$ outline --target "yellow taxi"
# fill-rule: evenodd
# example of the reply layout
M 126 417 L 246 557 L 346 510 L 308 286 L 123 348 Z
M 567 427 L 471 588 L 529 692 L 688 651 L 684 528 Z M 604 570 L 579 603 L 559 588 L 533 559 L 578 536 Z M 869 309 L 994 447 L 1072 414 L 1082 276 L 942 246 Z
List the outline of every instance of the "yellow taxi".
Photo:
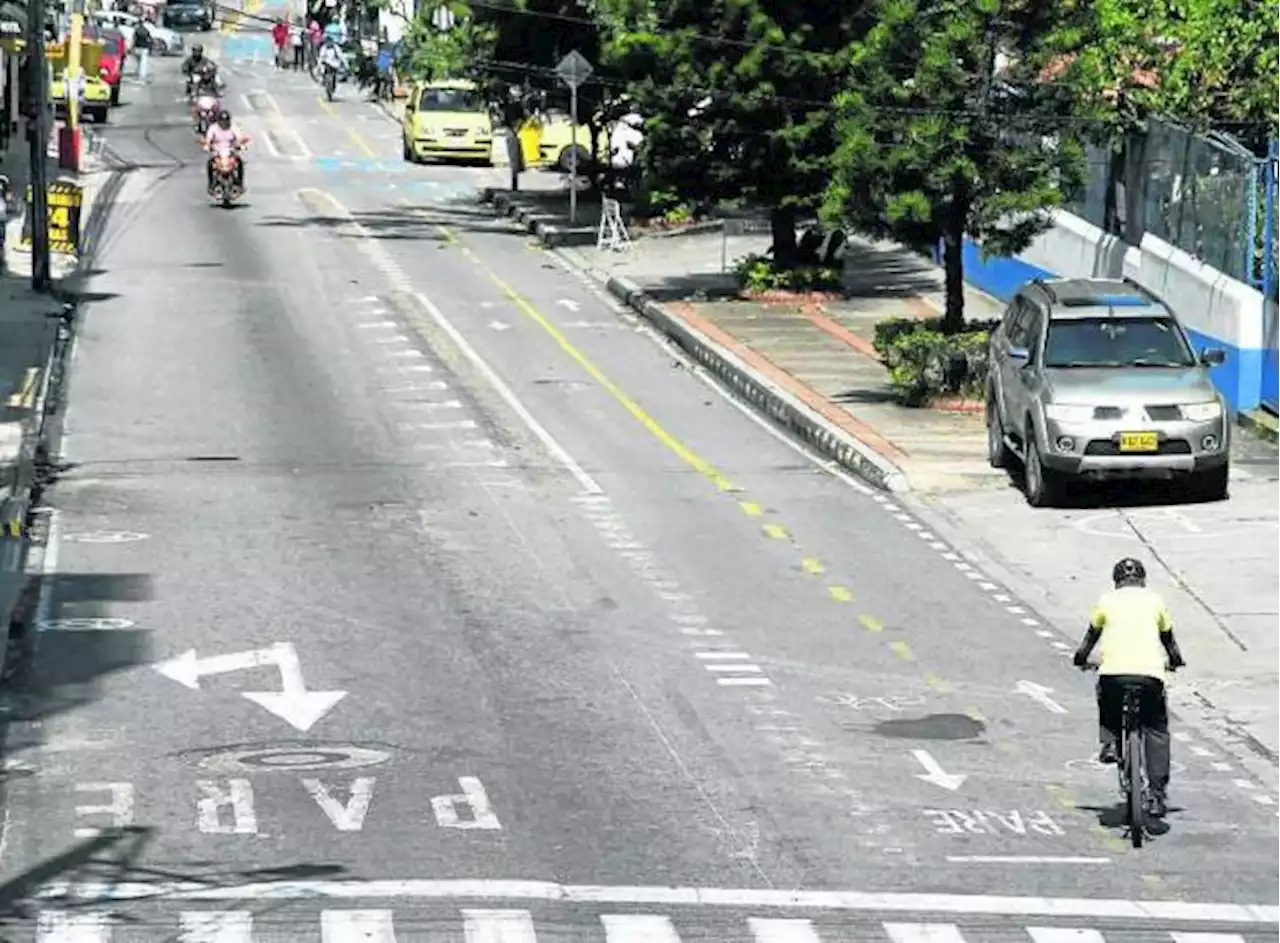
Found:
M 578 151 L 578 166 L 585 169 L 588 164 L 597 159 L 607 160 L 610 154 L 611 135 L 609 129 L 600 129 L 595 147 L 591 147 L 590 132 L 586 124 L 579 124 L 575 131 L 566 111 L 550 110 L 528 119 L 526 123 L 537 128 L 537 134 L 539 155 L 538 164 L 552 166 L 565 173 L 570 171 L 572 164 L 572 152 L 575 140 Z M 526 154 L 526 162 L 533 164 Z
M 107 123 L 112 97 L 111 86 L 99 76 L 103 46 L 95 40 L 85 40 L 82 45 L 81 60 L 83 78 L 80 83 L 81 95 L 81 112 L 98 124 Z M 48 55 L 53 74 L 50 89 L 50 98 L 58 115 L 65 114 L 67 102 L 65 75 L 66 59 L 65 43 L 49 44 Z
M 402 139 L 404 160 L 415 162 L 431 159 L 476 161 L 492 165 L 493 130 L 491 114 L 475 83 L 462 79 L 415 83 L 410 90 L 402 118 Z

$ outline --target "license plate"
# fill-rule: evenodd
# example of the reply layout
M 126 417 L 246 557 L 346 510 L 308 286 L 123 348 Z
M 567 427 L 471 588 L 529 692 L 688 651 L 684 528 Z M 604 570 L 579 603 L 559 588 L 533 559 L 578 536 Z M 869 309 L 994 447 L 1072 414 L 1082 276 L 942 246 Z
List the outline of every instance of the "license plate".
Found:
M 1137 432 L 1133 433 L 1120 433 L 1119 450 L 1123 452 L 1154 452 L 1158 450 L 1158 435 L 1154 432 Z
M 464 130 L 457 130 L 451 129 L 446 132 L 449 137 L 456 138 L 460 138 L 465 137 L 467 132 Z

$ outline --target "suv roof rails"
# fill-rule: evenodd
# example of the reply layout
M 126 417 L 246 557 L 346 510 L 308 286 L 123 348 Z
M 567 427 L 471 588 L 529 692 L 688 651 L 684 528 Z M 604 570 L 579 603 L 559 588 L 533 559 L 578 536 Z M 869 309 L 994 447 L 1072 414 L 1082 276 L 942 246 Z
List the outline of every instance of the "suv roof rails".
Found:
M 1051 304 L 1056 304 L 1058 299 L 1056 293 L 1043 276 L 1038 276 L 1032 279 L 1032 283 L 1042 288 L 1045 292 Z

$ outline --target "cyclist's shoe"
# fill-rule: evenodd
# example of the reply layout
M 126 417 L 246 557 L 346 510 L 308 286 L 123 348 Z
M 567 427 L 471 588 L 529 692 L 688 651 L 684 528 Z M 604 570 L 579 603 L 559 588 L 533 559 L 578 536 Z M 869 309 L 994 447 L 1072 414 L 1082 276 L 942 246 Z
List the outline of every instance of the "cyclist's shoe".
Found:
M 1165 794 L 1153 790 L 1150 797 L 1148 813 L 1153 817 L 1163 819 L 1167 814 L 1167 804 Z
M 1117 745 L 1113 742 L 1102 744 L 1098 758 L 1099 763 L 1109 765 L 1113 765 L 1118 762 Z

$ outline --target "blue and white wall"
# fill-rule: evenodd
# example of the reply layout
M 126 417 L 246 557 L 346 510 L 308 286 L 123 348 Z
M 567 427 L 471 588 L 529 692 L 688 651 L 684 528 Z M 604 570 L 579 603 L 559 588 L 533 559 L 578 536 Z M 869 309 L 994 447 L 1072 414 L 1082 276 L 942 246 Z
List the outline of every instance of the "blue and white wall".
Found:
M 1036 277 L 1128 276 L 1164 299 L 1179 316 L 1197 348 L 1220 347 L 1227 351 L 1226 363 L 1212 369 L 1213 379 L 1233 409 L 1243 411 L 1256 408 L 1261 401 L 1277 401 L 1276 306 L 1256 290 L 1227 276 L 1158 238 L 1147 235 L 1139 246 L 1130 246 L 1070 213 L 1057 213 L 1054 227 L 1040 236 L 1021 256 L 983 259 L 976 244 L 965 244 L 966 279 L 971 285 L 1001 300 L 1008 300 L 1026 280 Z

